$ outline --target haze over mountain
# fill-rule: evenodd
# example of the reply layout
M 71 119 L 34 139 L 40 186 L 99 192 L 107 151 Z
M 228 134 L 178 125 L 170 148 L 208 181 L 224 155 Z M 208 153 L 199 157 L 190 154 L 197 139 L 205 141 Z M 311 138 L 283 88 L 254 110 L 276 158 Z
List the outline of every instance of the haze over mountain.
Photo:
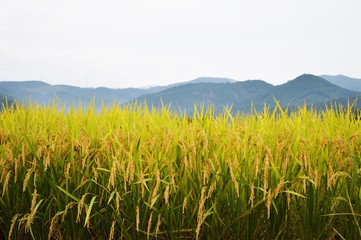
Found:
M 148 88 L 144 88 L 155 92 L 159 92 L 173 87 L 190 84 L 201 83 L 225 83 L 229 82 L 230 83 L 235 82 L 237 81 L 232 79 L 226 78 L 208 77 L 201 77 L 196 79 L 188 81 L 176 83 L 164 86 L 153 86 Z
M 144 100 L 150 106 L 154 106 L 159 107 L 163 104 L 167 106 L 170 105 L 174 111 L 182 112 L 186 111 L 187 114 L 192 114 L 194 105 L 200 106 L 201 104 L 214 106 L 215 112 L 219 112 L 225 107 L 232 107 L 232 112 L 240 112 L 249 113 L 251 109 L 262 110 L 265 105 L 272 108 L 276 105 L 275 98 L 284 107 L 294 108 L 301 106 L 305 103 L 319 107 L 319 108 L 332 101 L 336 101 L 345 103 L 349 99 L 353 99 L 358 96 L 361 96 L 360 92 L 348 90 L 334 84 L 320 77 L 309 74 L 305 74 L 283 84 L 275 86 L 264 81 L 260 80 L 234 81 L 236 80 L 225 78 L 198 78 L 190 81 L 164 86 L 151 87 L 146 89 L 136 88 L 116 89 L 102 88 L 85 88 L 63 85 L 52 85 L 39 81 L 11 82 L 12 81 L 0 82 L 0 95 L 13 97 L 18 101 L 26 104 L 31 101 L 45 106 L 53 101 L 58 101 L 70 108 L 73 102 L 76 106 L 80 101 L 85 108 L 92 101 L 96 109 L 100 108 L 103 102 L 106 107 L 113 103 L 122 104 L 133 102 L 144 103 Z
M 361 79 L 353 78 L 347 76 L 341 75 L 332 76 L 330 75 L 322 75 L 319 77 L 321 77 L 334 84 L 339 86 L 350 90 L 357 91 L 361 92 Z

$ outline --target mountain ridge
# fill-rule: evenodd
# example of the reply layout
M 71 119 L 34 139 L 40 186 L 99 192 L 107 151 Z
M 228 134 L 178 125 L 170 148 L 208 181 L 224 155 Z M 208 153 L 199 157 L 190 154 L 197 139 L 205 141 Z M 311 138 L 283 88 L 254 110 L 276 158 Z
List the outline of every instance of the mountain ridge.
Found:
M 361 92 L 361 79 L 349 77 L 341 74 L 337 75 L 320 75 L 320 77 L 334 84 L 344 88 L 347 89 Z
M 61 101 L 65 105 L 69 106 L 80 101 L 85 107 L 92 103 L 96 108 L 100 108 L 103 104 L 107 106 L 113 103 L 124 104 L 135 102 L 142 103 L 146 100 L 149 106 L 156 106 L 172 104 L 173 110 L 181 112 L 186 109 L 187 113 L 191 114 L 194 104 L 199 105 L 203 103 L 214 106 L 216 112 L 221 111 L 224 107 L 233 106 L 233 110 L 246 113 L 250 111 L 251 106 L 256 109 L 261 109 L 266 105 L 271 107 L 275 107 L 275 98 L 283 106 L 289 106 L 296 107 L 304 104 L 305 102 L 319 106 L 324 102 L 332 101 L 334 99 L 346 99 L 360 96 L 361 94 L 338 86 L 323 78 L 310 74 L 303 74 L 285 83 L 278 85 L 273 85 L 262 80 L 253 80 L 237 81 L 233 79 L 225 78 L 219 78 L 203 77 L 184 82 L 172 84 L 165 86 L 157 86 L 146 89 L 138 88 L 124 88 L 116 89 L 104 87 L 90 88 L 84 88 L 66 85 L 51 85 L 42 81 L 4 82 L 0 82 L 0 94 L 14 97 L 18 101 L 28 103 L 30 100 L 42 105 L 51 103 L 55 98 Z
M 145 102 L 149 107 L 153 106 L 158 107 L 171 104 L 174 106 L 173 110 L 181 112 L 187 112 L 187 114 L 192 114 L 193 106 L 194 103 L 201 104 L 212 105 L 217 113 L 225 107 L 232 105 L 233 112 L 242 112 L 247 113 L 251 111 L 250 106 L 260 111 L 266 105 L 272 107 L 276 105 L 275 99 L 284 107 L 290 106 L 295 107 L 302 106 L 305 102 L 310 105 L 316 104 L 325 103 L 334 99 L 345 99 L 355 97 L 361 95 L 360 93 L 341 88 L 333 84 L 322 78 L 309 74 L 304 74 L 283 84 L 275 86 L 266 82 L 258 80 L 246 81 L 238 81 L 233 83 L 207 84 L 198 84 L 179 86 L 153 94 L 149 94 L 136 99 L 137 102 Z

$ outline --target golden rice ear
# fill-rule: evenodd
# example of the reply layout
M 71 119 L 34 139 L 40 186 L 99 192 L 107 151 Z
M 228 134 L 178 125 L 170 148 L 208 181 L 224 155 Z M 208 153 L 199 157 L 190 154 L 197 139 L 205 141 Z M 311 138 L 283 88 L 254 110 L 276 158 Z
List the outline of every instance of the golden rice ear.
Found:
M 205 109 L 198 109 L 192 117 L 178 115 L 165 106 L 159 111 L 143 108 L 138 105 L 104 108 L 98 112 L 83 107 L 71 109 L 67 112 L 54 108 L 39 107 L 32 105 L 0 114 L 0 211 L 3 221 L 4 239 L 19 238 L 79 239 L 90 238 L 128 239 L 203 238 L 208 237 L 238 239 L 248 238 L 263 239 L 282 238 L 286 239 L 315 238 L 349 238 L 361 236 L 357 203 L 361 201 L 359 178 L 361 174 L 361 133 L 360 122 L 350 120 L 347 114 L 330 110 L 318 112 L 305 107 L 287 114 L 280 109 L 249 115 L 232 115 L 229 110 L 217 116 Z

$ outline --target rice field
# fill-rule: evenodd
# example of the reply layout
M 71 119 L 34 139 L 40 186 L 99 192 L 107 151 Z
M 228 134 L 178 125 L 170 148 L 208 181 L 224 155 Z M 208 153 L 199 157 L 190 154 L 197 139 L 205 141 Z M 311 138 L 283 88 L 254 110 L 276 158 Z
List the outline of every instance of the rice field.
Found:
M 266 110 L 248 116 L 240 115 L 231 115 L 229 109 L 215 116 L 212 109 L 196 109 L 192 117 L 174 113 L 165 107 L 158 111 L 137 105 L 108 107 L 96 112 L 92 107 L 83 110 L 80 106 L 65 112 L 53 104 L 46 107 L 31 105 L 4 109 L 0 116 L 0 239 L 361 239 L 361 121 L 354 118 L 350 109 L 339 110 L 332 107 L 320 113 L 305 107 L 291 113 L 279 107 L 273 111 Z

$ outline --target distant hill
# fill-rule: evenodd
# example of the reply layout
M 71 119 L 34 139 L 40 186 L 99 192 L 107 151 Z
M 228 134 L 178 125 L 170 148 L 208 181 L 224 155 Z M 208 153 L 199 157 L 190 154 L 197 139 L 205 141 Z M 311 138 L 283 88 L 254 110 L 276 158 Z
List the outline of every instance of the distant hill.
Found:
M 86 108 L 92 100 L 95 108 L 100 108 L 103 102 L 107 107 L 113 103 L 122 104 L 133 102 L 143 103 L 145 100 L 149 106 L 154 106 L 159 107 L 163 104 L 167 106 L 171 103 L 171 108 L 176 111 L 183 113 L 192 114 L 194 105 L 200 106 L 203 103 L 205 106 L 212 105 L 216 113 L 222 110 L 223 108 L 232 106 L 233 113 L 240 112 L 245 113 L 249 113 L 251 109 L 262 110 L 265 105 L 271 108 L 275 106 L 275 98 L 284 107 L 288 106 L 291 109 L 304 105 L 305 102 L 318 108 L 324 107 L 326 103 L 330 103 L 335 101 L 346 103 L 350 99 L 361 96 L 360 92 L 352 91 L 338 86 L 320 77 L 308 74 L 304 74 L 286 83 L 275 86 L 264 81 L 260 80 L 234 81 L 236 80 L 225 78 L 198 78 L 190 81 L 163 86 L 153 87 L 145 89 L 137 88 L 115 89 L 106 88 L 102 87 L 98 88 L 83 88 L 65 85 L 52 85 L 39 81 L 30 81 L 18 82 L 12 81 L 4 82 L 0 82 L 0 93 L 3 97 L 7 96 L 25 104 L 31 101 L 41 105 L 46 105 L 55 100 L 59 100 L 63 104 L 68 107 L 79 102 Z
M 35 102 L 41 105 L 45 105 L 50 103 L 55 100 L 59 100 L 67 106 L 71 106 L 74 102 L 76 106 L 80 101 L 83 106 L 87 106 L 91 101 L 95 100 L 94 104 L 96 108 L 101 107 L 103 101 L 105 105 L 109 105 L 114 102 L 119 103 L 125 103 L 132 99 L 145 94 L 155 92 L 151 90 L 134 88 L 118 89 L 113 89 L 101 87 L 99 88 L 83 88 L 65 85 L 52 85 L 39 81 L 25 81 L 21 82 L 11 81 L 0 82 L 0 94 L 7 96 L 13 96 L 18 101 L 23 102 L 21 103 Z
M 208 77 L 201 77 L 193 80 L 182 82 L 171 84 L 164 86 L 156 86 L 148 88 L 147 89 L 155 93 L 158 92 L 174 87 L 188 84 L 207 83 L 233 83 L 237 81 L 232 79 L 226 78 Z
M 232 79 L 226 78 L 208 77 L 201 77 L 196 79 L 184 82 L 168 85 L 172 87 L 179 85 L 189 84 L 202 83 L 233 83 L 237 81 Z
M 350 90 L 357 91 L 361 92 L 361 79 L 353 78 L 342 75 L 330 76 L 332 75 L 321 75 L 320 77 L 336 85 Z
M 275 98 L 284 107 L 288 106 L 294 108 L 305 104 L 312 105 L 325 103 L 334 99 L 346 99 L 355 97 L 361 94 L 356 92 L 341 88 L 329 82 L 322 78 L 308 74 L 304 74 L 284 84 L 274 86 L 263 81 L 257 80 L 239 82 L 217 83 L 209 83 L 187 84 L 170 88 L 166 90 L 153 94 L 142 96 L 136 99 L 137 102 L 145 102 L 150 106 L 152 105 L 157 107 L 171 104 L 173 110 L 180 112 L 186 111 L 188 115 L 192 113 L 194 104 L 199 105 L 202 103 L 213 106 L 216 112 L 232 105 L 233 112 L 242 112 L 247 113 L 251 111 L 251 106 L 259 111 L 266 105 L 272 108 L 275 106 Z
M 84 107 L 88 106 L 92 101 L 96 108 L 100 108 L 103 102 L 107 107 L 113 103 L 123 104 L 133 99 L 143 95 L 155 93 L 176 86 L 193 83 L 209 83 L 234 82 L 234 80 L 225 78 L 209 78 L 203 77 L 191 81 L 178 83 L 165 86 L 158 86 L 145 89 L 137 88 L 112 89 L 103 87 L 95 88 L 83 88 L 66 85 L 53 85 L 40 81 L 8 81 L 0 82 L 0 94 L 13 97 L 18 101 L 22 103 L 34 102 L 41 105 L 46 105 L 54 101 L 59 101 L 58 100 L 66 106 L 71 106 L 73 102 L 76 106 L 80 101 Z
M 279 100 L 282 105 L 286 105 L 288 104 L 297 106 L 302 105 L 306 102 L 306 103 L 311 105 L 320 102 L 325 102 L 329 101 L 333 99 L 355 97 L 358 93 L 340 87 L 330 83 L 322 78 L 309 74 L 304 74 L 284 84 L 277 86 L 273 89 L 272 94 L 274 96 Z
M 244 111 L 249 111 L 252 100 L 257 101 L 255 104 L 258 106 L 259 101 L 258 97 L 268 91 L 268 90 L 274 86 L 262 81 L 246 81 L 244 82 L 237 82 L 229 83 L 231 82 L 219 83 L 194 83 L 186 84 L 170 88 L 160 92 L 143 96 L 136 99 L 137 102 L 146 102 L 150 106 L 160 107 L 163 102 L 166 106 L 170 104 L 172 105 L 173 110 L 180 112 L 186 111 L 188 115 L 192 113 L 194 104 L 198 106 L 202 104 L 208 105 L 212 105 L 216 111 L 220 111 L 224 107 L 233 105 L 237 105 L 237 109 Z

